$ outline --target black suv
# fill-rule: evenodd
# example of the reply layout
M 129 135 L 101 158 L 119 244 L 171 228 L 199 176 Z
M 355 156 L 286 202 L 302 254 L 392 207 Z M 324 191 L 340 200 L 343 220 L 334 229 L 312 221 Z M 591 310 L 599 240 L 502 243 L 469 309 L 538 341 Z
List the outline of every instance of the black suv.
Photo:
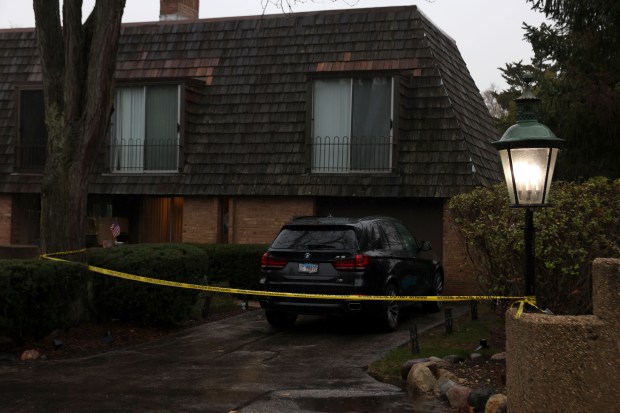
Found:
M 284 226 L 267 251 L 262 257 L 260 286 L 266 291 L 296 293 L 342 295 L 382 295 L 386 296 L 405 295 L 441 295 L 444 283 L 443 270 L 439 261 L 425 256 L 432 246 L 426 241 L 418 243 L 412 234 L 399 220 L 387 217 L 341 218 L 330 217 L 298 217 Z M 293 325 L 298 314 L 326 314 L 365 313 L 371 315 L 383 330 L 391 331 L 397 328 L 402 301 L 340 300 L 310 299 L 274 296 L 261 298 L 260 302 L 269 323 L 276 328 L 284 328 Z M 428 311 L 440 311 L 441 302 L 423 302 Z

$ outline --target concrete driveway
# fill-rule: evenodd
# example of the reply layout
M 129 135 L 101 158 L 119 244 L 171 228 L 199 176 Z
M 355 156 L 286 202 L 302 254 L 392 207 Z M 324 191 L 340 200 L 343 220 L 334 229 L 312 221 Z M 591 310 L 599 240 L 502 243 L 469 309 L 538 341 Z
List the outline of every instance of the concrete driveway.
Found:
M 366 366 L 389 350 L 409 341 L 409 327 L 415 323 L 419 332 L 443 322 L 444 313 L 428 314 L 416 310 L 408 311 L 398 331 L 388 334 L 377 333 L 361 322 L 301 316 L 294 328 L 288 331 L 277 331 L 268 326 L 260 309 L 237 316 L 185 330 L 156 342 L 84 358 L 0 364 L 0 411 L 5 412 L 181 412 L 227 413 L 234 411 L 242 413 L 277 412 L 441 412 L 450 411 L 434 400 L 413 400 L 397 387 L 376 381 L 366 373 Z M 465 306 L 452 305 L 454 318 L 466 312 Z

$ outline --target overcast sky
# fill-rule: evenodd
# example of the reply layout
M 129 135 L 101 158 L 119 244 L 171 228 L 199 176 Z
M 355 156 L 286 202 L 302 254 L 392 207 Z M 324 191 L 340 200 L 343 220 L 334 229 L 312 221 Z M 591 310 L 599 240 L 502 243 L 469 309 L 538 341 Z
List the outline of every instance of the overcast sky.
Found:
M 493 82 L 500 90 L 506 86 L 497 67 L 503 67 L 505 63 L 522 60 L 528 64 L 532 55 L 531 47 L 523 38 L 522 22 L 537 26 L 544 21 L 544 15 L 531 10 L 530 4 L 523 0 L 329 0 L 298 0 L 299 4 L 293 5 L 293 12 L 299 12 L 316 10 L 395 6 L 400 5 L 415 5 L 438 26 L 455 40 L 475 82 L 481 91 L 489 88 Z M 208 18 L 262 14 L 266 0 L 200 0 L 200 18 Z M 34 16 L 31 0 L 0 0 L 0 28 L 34 27 Z M 126 0 L 123 22 L 141 22 L 159 20 L 159 0 Z M 271 4 L 267 4 L 265 14 L 282 13 Z M 91 10 L 95 0 L 84 0 L 85 14 Z

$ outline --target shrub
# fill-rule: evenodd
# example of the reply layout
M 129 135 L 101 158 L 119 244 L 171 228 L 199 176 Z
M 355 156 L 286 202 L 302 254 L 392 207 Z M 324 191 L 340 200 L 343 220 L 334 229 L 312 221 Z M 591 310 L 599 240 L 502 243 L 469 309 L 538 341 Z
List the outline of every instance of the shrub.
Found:
M 181 321 L 196 317 L 196 304 L 205 300 L 205 293 L 199 290 L 178 288 L 134 281 L 94 273 L 94 302 L 99 318 L 114 318 L 143 325 L 172 326 Z M 88 259 L 90 265 L 141 276 L 184 283 L 205 284 L 209 261 L 208 256 L 202 249 L 186 244 L 136 244 L 113 248 L 94 250 Z
M 91 275 L 84 265 L 72 263 L 64 263 L 36 260 L 1 260 L 0 265 L 0 336 L 8 336 L 18 342 L 32 338 L 38 339 L 46 336 L 55 329 L 66 328 L 87 315 L 86 304 L 84 300 Z
M 538 305 L 560 314 L 585 314 L 591 312 L 591 262 L 598 257 L 620 257 L 618 234 L 620 230 L 620 181 L 613 182 L 605 178 L 594 178 L 582 184 L 567 182 L 554 183 L 551 192 L 551 207 L 537 209 L 534 215 L 536 267 L 536 292 Z M 481 188 L 454 198 L 448 203 L 456 224 L 466 243 L 470 257 L 477 271 L 476 281 L 483 293 L 491 295 L 523 294 L 523 210 L 510 207 L 505 185 L 499 184 L 489 188 Z
M 44 337 L 55 329 L 69 327 L 84 318 L 96 317 L 102 320 L 116 319 L 142 325 L 171 326 L 183 320 L 199 318 L 205 314 L 210 298 L 205 291 L 164 286 L 123 279 L 89 271 L 85 265 L 75 263 L 38 260 L 0 260 L 0 336 L 7 336 L 19 341 L 26 339 Z M 260 273 L 260 258 L 267 245 L 245 245 L 135 244 L 120 247 L 90 250 L 86 260 L 93 266 L 151 278 L 194 284 L 212 284 L 229 285 L 234 288 L 256 289 Z
M 205 251 L 210 256 L 209 277 L 209 282 L 228 282 L 232 288 L 249 289 L 257 289 L 260 276 L 260 263 L 262 254 L 267 250 L 268 246 L 259 244 L 201 244 L 197 246 Z

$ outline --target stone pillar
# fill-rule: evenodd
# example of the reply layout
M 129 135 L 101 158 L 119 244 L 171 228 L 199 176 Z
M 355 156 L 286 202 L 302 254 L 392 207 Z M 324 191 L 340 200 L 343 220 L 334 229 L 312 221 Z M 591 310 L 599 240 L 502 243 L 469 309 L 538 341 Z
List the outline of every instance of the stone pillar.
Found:
M 506 317 L 507 377 L 508 411 L 512 413 L 593 412 L 615 411 L 617 404 L 616 392 L 620 384 L 617 374 L 620 369 L 620 333 L 617 321 L 620 315 L 620 259 L 598 259 L 594 261 L 593 280 L 594 314 L 583 316 L 559 316 L 525 312 L 518 320 L 514 309 L 508 311 Z
M 607 323 L 620 323 L 619 317 L 620 307 L 620 260 L 616 259 L 599 258 L 594 260 L 593 267 L 593 285 L 592 289 L 593 299 L 593 313 Z

